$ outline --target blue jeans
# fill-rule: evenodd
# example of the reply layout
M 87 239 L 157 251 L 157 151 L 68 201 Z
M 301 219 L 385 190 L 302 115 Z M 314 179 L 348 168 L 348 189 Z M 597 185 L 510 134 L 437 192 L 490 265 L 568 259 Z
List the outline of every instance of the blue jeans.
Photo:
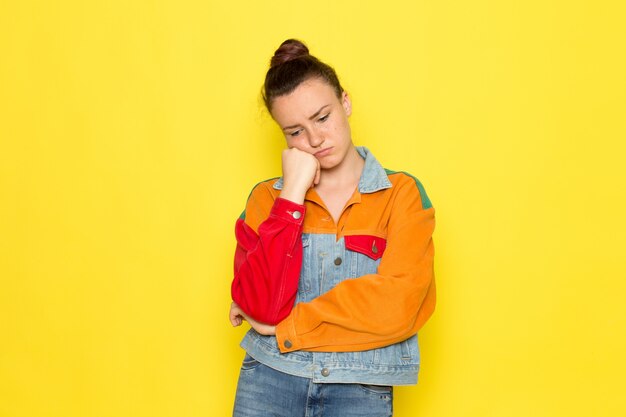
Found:
M 393 388 L 389 386 L 378 386 L 358 384 L 325 384 L 315 383 L 310 379 L 282 373 L 262 364 L 246 354 L 241 367 L 233 413 L 233 417 L 392 417 L 392 406 Z

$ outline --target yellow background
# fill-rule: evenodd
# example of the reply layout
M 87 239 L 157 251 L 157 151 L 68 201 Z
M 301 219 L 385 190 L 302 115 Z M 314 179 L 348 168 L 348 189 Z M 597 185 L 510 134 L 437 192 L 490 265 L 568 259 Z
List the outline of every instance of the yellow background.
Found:
M 437 210 L 436 263 L 439 299 L 436 313 L 420 334 L 423 363 L 419 386 L 396 389 L 395 416 L 622 416 L 626 414 L 625 212 L 626 14 L 620 1 L 384 1 L 261 2 L 116 0 L 112 1 L 1 1 L 0 16 L 0 416 L 171 417 L 229 416 L 242 352 L 237 345 L 245 329 L 234 329 L 227 323 L 235 222 L 254 183 L 280 174 L 279 153 L 284 141 L 261 105 L 259 92 L 270 56 L 284 38 L 305 39 L 313 54 L 334 65 L 353 100 L 352 126 L 355 143 L 368 146 L 387 168 L 412 172 L 423 182 Z

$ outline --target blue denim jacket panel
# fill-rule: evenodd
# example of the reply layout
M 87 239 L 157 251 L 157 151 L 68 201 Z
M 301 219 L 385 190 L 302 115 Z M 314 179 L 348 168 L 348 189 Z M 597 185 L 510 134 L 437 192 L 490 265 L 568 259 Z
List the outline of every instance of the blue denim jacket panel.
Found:
M 311 378 L 318 383 L 356 383 L 382 385 L 411 385 L 416 383 L 419 369 L 420 355 L 416 335 L 402 342 L 388 346 L 371 350 L 350 352 L 318 352 L 296 351 L 282 354 L 279 350 L 274 336 L 262 336 L 251 329 L 244 338 L 241 345 L 249 355 L 268 366 L 289 374 Z M 344 280 L 355 279 L 368 274 L 376 273 L 381 259 L 375 260 L 364 254 L 346 248 L 344 238 L 337 240 L 335 234 L 304 233 L 302 237 L 303 251 L 303 258 L 296 302 L 308 302 L 328 291 Z M 374 192 L 392 186 L 385 171 L 366 148 L 356 148 L 365 159 L 365 165 L 359 185 L 359 192 Z M 276 188 L 283 186 L 280 179 Z
M 340 282 L 346 279 L 353 279 L 365 275 L 360 271 L 376 271 L 381 259 L 374 260 L 357 252 L 346 249 L 343 237 L 335 242 L 336 234 L 315 234 L 303 233 L 302 237 L 303 247 L 303 259 L 296 303 L 303 302 L 308 302 L 332 289 Z
M 317 383 L 354 383 L 378 385 L 416 385 L 419 369 L 419 353 L 416 335 L 403 342 L 382 348 L 359 352 L 292 352 L 281 354 L 276 347 L 276 339 L 272 336 L 260 336 L 251 329 L 243 339 L 241 345 L 248 354 L 260 362 L 282 372 L 302 377 L 310 378 Z M 409 352 L 411 359 L 398 364 L 403 352 Z M 388 364 L 384 358 L 394 358 L 395 364 Z

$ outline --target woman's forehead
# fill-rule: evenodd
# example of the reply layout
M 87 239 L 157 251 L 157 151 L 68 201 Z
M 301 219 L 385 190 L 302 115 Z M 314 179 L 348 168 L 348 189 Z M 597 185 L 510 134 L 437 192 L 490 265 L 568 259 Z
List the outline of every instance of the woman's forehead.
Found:
M 304 117 L 308 118 L 315 114 L 322 106 L 334 104 L 338 102 L 334 89 L 325 82 L 317 79 L 309 80 L 302 83 L 291 93 L 275 98 L 272 104 L 272 113 L 275 118 L 280 117 Z

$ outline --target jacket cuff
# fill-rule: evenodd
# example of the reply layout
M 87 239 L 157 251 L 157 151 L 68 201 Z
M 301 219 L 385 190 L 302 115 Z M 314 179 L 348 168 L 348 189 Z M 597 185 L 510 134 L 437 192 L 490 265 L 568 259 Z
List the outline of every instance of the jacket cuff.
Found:
M 285 353 L 298 350 L 300 349 L 295 330 L 295 325 L 291 314 L 277 325 L 275 330 L 278 347 L 281 353 Z
M 306 209 L 304 205 L 298 204 L 293 202 L 289 200 L 278 197 L 274 202 L 270 213 L 270 217 L 275 217 L 298 225 L 302 225 L 305 215 Z

